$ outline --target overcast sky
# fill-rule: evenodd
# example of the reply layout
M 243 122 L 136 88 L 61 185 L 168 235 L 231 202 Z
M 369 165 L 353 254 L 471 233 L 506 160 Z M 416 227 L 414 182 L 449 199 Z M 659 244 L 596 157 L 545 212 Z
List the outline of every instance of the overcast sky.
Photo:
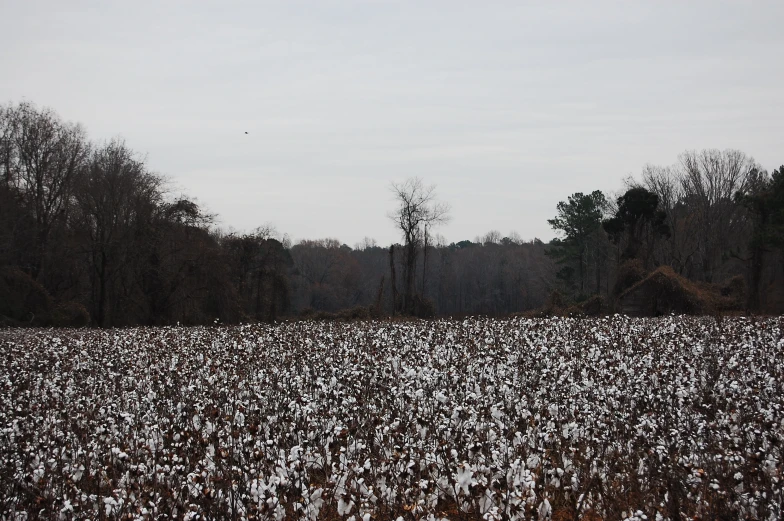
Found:
M 436 186 L 440 199 L 451 204 L 452 221 L 440 230 L 449 242 L 471 239 L 492 229 L 519 232 L 524 239 L 553 237 L 545 220 L 554 216 L 556 203 L 574 192 L 600 189 L 609 194 L 621 189 L 623 177 L 638 175 L 645 163 L 672 164 L 685 149 L 737 148 L 751 155 L 769 171 L 784 162 L 784 1 L 563 2 L 314 0 L 269 2 L 65 1 L 0 0 L 0 103 L 27 100 L 53 108 L 65 119 L 83 123 L 94 140 L 123 136 L 130 147 L 146 155 L 150 168 L 171 178 L 176 190 L 194 198 L 219 215 L 222 226 L 247 231 L 268 222 L 297 239 L 333 237 L 351 245 L 368 235 L 384 246 L 398 238 L 386 214 L 395 206 L 388 185 L 414 175 Z

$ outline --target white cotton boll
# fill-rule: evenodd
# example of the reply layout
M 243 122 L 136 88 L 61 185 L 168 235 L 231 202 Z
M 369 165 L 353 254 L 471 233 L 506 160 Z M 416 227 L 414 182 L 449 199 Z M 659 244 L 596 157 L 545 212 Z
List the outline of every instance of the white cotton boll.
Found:
M 35 483 L 38 483 L 43 477 L 45 473 L 45 470 L 42 466 L 33 471 L 33 479 Z
M 103 503 L 104 501 L 106 515 L 109 516 L 111 515 L 114 508 L 117 503 L 115 499 L 111 497 L 108 497 L 103 499 Z
M 354 506 L 354 502 L 352 500 L 346 501 L 341 497 L 338 502 L 337 508 L 338 514 L 342 516 L 344 515 L 348 515 Z
M 493 515 L 489 517 L 487 515 L 494 507 L 494 502 L 493 495 L 493 491 L 488 488 L 479 500 L 479 508 L 480 514 L 484 514 L 483 518 L 487 520 L 494 519 Z
M 323 488 L 319 488 L 311 493 L 310 498 L 310 503 L 313 508 L 318 512 L 322 507 L 325 501 L 322 498 Z
M 538 519 L 541 521 L 550 519 L 552 515 L 552 508 L 547 498 L 545 498 L 538 508 Z
M 470 495 L 469 488 L 472 483 L 473 473 L 471 469 L 464 465 L 459 468 L 457 472 L 456 479 L 455 492 L 458 493 L 462 490 L 465 495 Z
M 198 414 L 195 414 L 192 419 L 193 426 L 196 431 L 199 431 L 201 428 L 201 422 L 200 418 Z
M 537 454 L 532 454 L 527 458 L 526 465 L 529 469 L 533 469 L 539 466 L 539 465 L 541 461 Z
M 83 475 L 83 473 L 85 469 L 84 465 L 80 465 L 74 473 L 73 471 L 72 477 L 71 475 L 73 481 L 76 482 L 80 481 Z
M 448 397 L 441 391 L 440 391 L 436 394 L 435 398 L 441 403 L 445 403 L 448 401 Z

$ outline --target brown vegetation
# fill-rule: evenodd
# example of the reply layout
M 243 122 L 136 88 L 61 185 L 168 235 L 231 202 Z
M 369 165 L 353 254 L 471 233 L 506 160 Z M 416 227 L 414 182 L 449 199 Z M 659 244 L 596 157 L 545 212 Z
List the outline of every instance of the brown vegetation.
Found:
M 52 299 L 41 284 L 19 269 L 12 267 L 0 267 L 0 320 L 7 325 L 40 324 L 44 323 L 44 319 L 52 309 Z
M 624 262 L 619 266 L 613 291 L 613 296 L 618 296 L 645 278 L 648 274 L 643 265 L 641 259 L 631 259 Z
M 546 304 L 543 307 L 518 315 L 529 318 L 558 317 L 599 316 L 607 311 L 605 299 L 599 295 L 595 295 L 577 303 L 571 301 L 559 291 L 555 290 L 550 295 Z
M 734 277 L 723 286 L 716 284 L 693 282 L 675 273 L 671 266 L 661 266 L 644 278 L 621 293 L 618 298 L 617 307 L 620 312 L 634 316 L 657 316 L 670 313 L 683 314 L 711 314 L 742 309 L 745 298 L 745 285 L 742 277 Z

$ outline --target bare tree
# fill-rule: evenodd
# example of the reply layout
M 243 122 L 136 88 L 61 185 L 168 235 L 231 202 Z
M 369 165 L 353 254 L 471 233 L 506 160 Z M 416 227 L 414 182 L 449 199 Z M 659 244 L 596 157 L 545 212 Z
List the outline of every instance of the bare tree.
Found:
M 391 245 L 389 248 L 389 258 L 391 278 L 391 284 L 392 292 L 391 290 L 392 300 L 392 313 L 393 315 L 397 314 L 399 310 L 396 273 L 395 260 L 395 246 Z
M 15 159 L 15 150 L 12 143 L 12 133 L 13 131 L 11 107 L 0 105 L 0 169 L 2 169 L 2 176 L 0 176 L 0 181 L 9 188 L 12 184 L 12 159 Z
M 502 239 L 501 233 L 497 230 L 491 230 L 483 236 L 479 242 L 484 245 L 495 244 L 500 244 Z
M 23 198 L 25 206 L 32 212 L 36 225 L 36 253 L 32 273 L 34 277 L 39 277 L 43 269 L 50 233 L 57 221 L 64 221 L 70 204 L 75 180 L 88 156 L 88 145 L 85 133 L 81 126 L 64 122 L 50 109 L 39 109 L 31 103 L 23 102 L 18 105 L 4 108 L 2 112 L 2 142 L 0 155 L 5 183 L 19 191 Z
M 401 232 L 404 240 L 404 295 L 403 308 L 406 313 L 414 313 L 415 279 L 416 263 L 419 249 L 425 237 L 425 230 L 448 221 L 449 205 L 437 202 L 435 198 L 435 186 L 425 186 L 419 178 L 413 177 L 401 183 L 393 183 L 391 187 L 399 206 L 388 215 Z
M 273 237 L 278 234 L 269 226 L 258 228 L 251 234 L 230 234 L 221 240 L 223 248 L 227 254 L 229 262 L 229 268 L 246 312 L 250 316 L 260 320 L 273 321 L 290 306 L 289 270 L 293 265 L 291 254 L 285 247 L 284 243 Z
M 676 167 L 663 167 L 649 164 L 643 168 L 641 184 L 633 181 L 627 183 L 628 188 L 642 187 L 657 195 L 659 204 L 658 208 L 665 213 L 665 220 L 670 232 L 669 239 L 657 243 L 657 256 L 661 263 L 671 266 L 677 273 L 684 275 L 693 264 L 698 244 L 697 238 L 689 226 L 690 221 L 686 218 L 688 209 L 683 203 L 683 186 L 680 173 Z
M 707 282 L 716 281 L 717 271 L 733 242 L 748 231 L 748 221 L 745 208 L 735 202 L 735 193 L 745 194 L 750 186 L 755 182 L 754 176 L 756 172 L 761 170 L 752 158 L 737 150 L 704 150 L 698 153 L 691 151 L 683 153 L 680 158 L 680 179 L 683 201 L 691 210 L 692 229 L 697 240 L 696 253 L 700 277 Z
M 116 307 L 124 280 L 130 279 L 131 270 L 140 265 L 139 258 L 147 248 L 140 247 L 151 230 L 154 215 L 161 203 L 161 178 L 149 172 L 143 162 L 120 140 L 114 140 L 93 150 L 84 172 L 80 177 L 76 192 L 76 207 L 73 218 L 73 226 L 85 236 L 86 249 L 91 267 L 91 277 L 93 312 L 98 324 L 102 326 L 110 325 L 114 318 L 112 304 Z
M 364 251 L 365 250 L 374 248 L 378 247 L 377 241 L 373 238 L 366 236 L 362 240 L 355 244 L 354 250 Z

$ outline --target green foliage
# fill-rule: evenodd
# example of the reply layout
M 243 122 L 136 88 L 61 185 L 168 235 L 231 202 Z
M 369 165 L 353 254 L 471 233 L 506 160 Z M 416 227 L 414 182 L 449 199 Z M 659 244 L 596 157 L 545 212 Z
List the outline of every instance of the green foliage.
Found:
M 586 274 L 586 258 L 589 246 L 596 233 L 601 230 L 601 221 L 607 202 L 602 192 L 597 190 L 590 194 L 576 193 L 568 197 L 566 202 L 562 201 L 558 203 L 557 208 L 558 213 L 556 217 L 547 221 L 551 227 L 562 234 L 564 238 L 556 238 L 551 244 L 547 254 L 555 258 L 557 262 L 569 265 L 576 264 L 580 293 L 584 290 Z M 577 285 L 573 282 L 574 268 L 570 270 L 562 268 L 557 275 L 571 289 Z
M 657 195 L 641 187 L 634 187 L 618 198 L 617 203 L 618 208 L 614 216 L 604 221 L 602 225 L 613 243 L 617 245 L 626 237 L 626 245 L 622 258 L 630 259 L 635 258 L 639 255 L 644 236 L 646 236 L 654 242 L 656 238 L 670 235 L 670 231 L 666 221 L 666 213 L 659 209 L 659 199 Z
M 478 245 L 469 240 L 463 240 L 456 243 L 454 243 L 450 244 L 449 248 L 453 250 L 458 249 L 460 249 L 472 247 Z
M 750 266 L 750 286 L 748 306 L 751 311 L 759 311 L 761 302 L 760 296 L 761 292 L 764 253 L 773 248 L 781 248 L 784 244 L 784 166 L 780 166 L 769 179 L 764 172 L 755 172 L 757 183 L 754 189 L 745 193 L 739 192 L 735 194 L 735 202 L 744 206 L 750 212 L 752 224 L 752 231 L 749 240 L 749 247 L 751 251 Z
M 752 193 L 744 194 L 740 193 L 736 194 L 736 201 L 750 210 L 754 218 L 754 232 L 751 238 L 752 247 L 757 246 L 764 248 L 773 247 L 781 247 L 784 243 L 784 164 L 779 169 L 775 170 L 770 178 L 763 178 L 758 188 Z
M 561 201 L 557 205 L 558 216 L 547 221 L 553 229 L 560 232 L 565 236 L 563 243 L 582 244 L 600 225 L 606 203 L 606 199 L 603 193 L 597 190 L 590 194 L 576 193 L 568 197 L 568 202 Z

